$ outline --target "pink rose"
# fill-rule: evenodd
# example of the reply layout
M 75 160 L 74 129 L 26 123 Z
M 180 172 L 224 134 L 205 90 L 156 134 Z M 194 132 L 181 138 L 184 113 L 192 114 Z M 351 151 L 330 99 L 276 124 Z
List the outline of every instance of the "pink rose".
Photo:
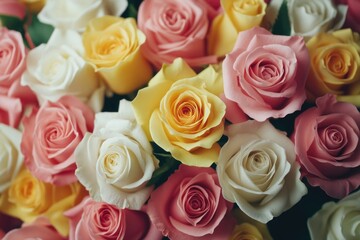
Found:
M 23 114 L 27 106 L 37 106 L 37 99 L 34 93 L 29 89 L 31 88 L 25 87 L 20 85 L 20 81 L 15 81 L 9 88 L 5 87 L 0 87 L 0 122 L 13 127 L 17 128 L 23 116 Z
M 309 56 L 303 37 L 295 36 L 290 37 L 286 36 L 273 35 L 265 29 L 256 27 L 239 33 L 235 46 L 231 53 L 227 55 L 223 63 L 224 93 L 226 98 L 236 103 L 236 106 L 227 109 L 227 111 L 242 114 L 242 111 L 252 118 L 258 121 L 264 121 L 270 117 L 281 118 L 300 109 L 306 98 L 305 89 L 305 83 L 309 68 Z
M 16 17 L 22 20 L 25 18 L 26 14 L 26 8 L 24 4 L 20 3 L 20 1 L 18 0 L 1 0 L 0 7 L 0 14 L 3 15 L 11 16 Z
M 64 213 L 70 220 L 70 240 L 93 239 L 111 239 L 152 240 L 161 239 L 161 234 L 152 227 L 149 218 L 145 212 L 127 209 L 121 209 L 113 205 L 103 202 L 97 202 L 87 196 L 80 204 Z
M 360 129 L 360 113 L 354 105 L 347 103 L 343 103 L 337 102 L 335 96 L 328 94 L 316 100 L 316 107 L 312 107 L 301 114 L 296 118 L 294 132 L 292 138 L 294 142 L 297 156 L 297 161 L 300 163 L 302 176 L 306 177 L 310 185 L 315 186 L 319 186 L 330 196 L 336 198 L 343 198 L 360 185 L 360 144 L 359 139 Z
M 94 118 L 94 113 L 89 107 L 73 96 L 66 96 L 59 99 L 58 102 L 46 102 L 41 106 L 39 110 L 33 110 L 30 116 L 24 119 L 24 130 L 21 145 L 21 150 L 24 156 L 26 165 L 33 175 L 43 181 L 57 185 L 65 185 L 76 181 L 75 171 L 76 167 L 74 155 L 74 150 L 82 139 L 86 132 L 90 132 L 93 130 Z
M 347 27 L 352 28 L 353 31 L 360 32 L 360 17 L 359 13 L 360 9 L 360 1 L 358 0 L 336 0 L 334 1 L 338 4 L 344 4 L 348 6 L 348 9 L 345 22 L 344 27 Z
M 228 239 L 235 225 L 235 221 L 229 213 L 233 205 L 223 198 L 220 185 L 215 171 L 211 168 L 192 167 L 182 164 L 176 172 L 171 175 L 165 183 L 152 192 L 151 197 L 148 203 L 147 211 L 152 222 L 163 234 L 171 239 L 215 239 L 219 240 L 224 239 Z
M 16 81 L 20 78 L 26 67 L 25 59 L 27 51 L 24 45 L 22 37 L 20 33 L 16 31 L 9 30 L 4 27 L 0 27 L 0 52 L 2 53 L 0 56 L 0 87 L 9 87 Z
M 184 59 L 190 66 L 199 66 L 217 62 L 216 56 L 207 56 L 206 49 L 206 39 L 208 28 L 210 24 L 207 15 L 209 6 L 204 5 L 203 1 L 181 0 L 145 0 L 140 4 L 138 15 L 138 26 L 143 31 L 147 38 L 142 48 L 143 55 L 159 69 L 163 63 L 172 63 L 175 58 L 180 57 Z
M 28 239 L 54 240 L 64 240 L 67 238 L 62 237 L 49 222 L 46 218 L 39 218 L 30 224 L 25 224 L 20 228 L 15 229 L 7 233 L 2 240 Z

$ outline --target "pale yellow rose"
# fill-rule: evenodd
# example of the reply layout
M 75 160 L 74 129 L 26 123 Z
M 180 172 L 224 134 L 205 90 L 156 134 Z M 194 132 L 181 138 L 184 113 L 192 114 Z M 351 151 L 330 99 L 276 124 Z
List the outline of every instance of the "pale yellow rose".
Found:
M 251 218 L 245 214 L 239 209 L 236 209 L 232 211 L 238 223 L 235 227 L 229 240 L 272 240 L 272 238 L 266 224 L 261 223 Z
M 351 29 L 345 29 L 330 33 L 322 33 L 312 38 L 306 43 L 310 54 L 311 68 L 306 85 L 309 99 L 312 100 L 327 93 L 336 94 L 339 101 L 345 101 L 360 106 L 360 45 L 359 34 L 354 32 L 354 34 Z
M 182 59 L 178 58 L 170 65 L 165 64 L 149 83 L 149 86 L 140 90 L 132 103 L 138 124 L 141 124 L 149 139 L 154 142 L 166 151 L 170 152 L 174 158 L 187 165 L 204 166 L 209 166 L 217 160 L 220 147 L 217 142 L 223 134 L 224 126 L 225 105 L 218 96 L 222 93 L 222 75 L 210 66 L 197 75 Z
M 64 211 L 73 207 L 79 203 L 87 193 L 83 187 L 78 183 L 65 186 L 57 186 L 43 182 L 32 176 L 28 170 L 23 169 L 15 179 L 7 192 L 0 196 L 0 211 L 11 216 L 18 218 L 27 223 L 34 221 L 39 216 L 43 216 L 48 218 L 50 222 L 61 235 L 67 236 L 69 232 L 69 226 L 68 219 L 63 214 Z
M 137 27 L 135 19 L 131 18 L 124 18 L 109 16 L 102 17 L 93 19 L 89 22 L 83 35 L 83 42 L 85 50 L 84 57 L 104 79 L 111 90 L 119 94 L 127 94 L 145 85 L 150 79 L 152 75 L 152 70 L 150 65 L 141 54 L 140 47 L 146 40 L 145 36 Z
M 213 21 L 210 30 L 208 40 L 208 50 L 209 54 L 213 54 L 219 56 L 223 56 L 231 51 L 235 43 L 238 33 L 256 26 L 260 26 L 262 20 L 265 15 L 265 12 L 267 5 L 263 0 L 221 0 L 221 5 L 224 11 L 224 12 L 216 17 Z
M 36 13 L 40 12 L 40 11 L 43 7 L 45 4 L 46 0 L 20 0 L 21 3 L 25 4 L 27 9 L 32 13 L 36 14 Z

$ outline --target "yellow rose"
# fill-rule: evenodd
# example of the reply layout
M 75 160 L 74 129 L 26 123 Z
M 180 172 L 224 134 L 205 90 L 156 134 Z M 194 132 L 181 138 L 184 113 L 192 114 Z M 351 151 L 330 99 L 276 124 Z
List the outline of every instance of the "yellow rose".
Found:
M 219 56 L 223 56 L 228 53 L 233 49 L 238 33 L 256 26 L 260 25 L 264 16 L 267 5 L 263 0 L 221 0 L 221 5 L 224 11 L 224 13 L 217 16 L 213 21 L 210 30 L 208 40 L 208 50 L 209 54 L 213 54 Z
M 27 9 L 32 13 L 36 14 L 36 13 L 40 12 L 44 5 L 46 1 L 47 0 L 20 0 L 21 3 L 25 4 Z
M 306 43 L 310 53 L 311 69 L 306 84 L 309 99 L 312 100 L 325 94 L 329 93 L 337 95 L 339 101 L 343 101 L 352 103 L 360 107 L 360 42 L 358 33 L 353 33 L 351 29 L 345 29 L 330 33 L 322 33 L 312 38 Z
M 64 211 L 73 207 L 79 203 L 87 193 L 83 187 L 78 183 L 64 186 L 57 186 L 43 182 L 32 176 L 28 170 L 24 169 L 18 175 L 6 193 L 0 196 L 0 211 L 11 216 L 18 218 L 27 223 L 34 221 L 39 216 L 44 216 L 48 218 L 50 222 L 61 235 L 67 236 L 69 232 L 69 226 L 68 219 L 63 214 Z
M 149 139 L 153 141 L 166 151 L 170 152 L 174 158 L 187 165 L 202 166 L 209 166 L 217 160 L 220 147 L 217 142 L 222 136 L 224 129 L 224 125 L 225 105 L 218 96 L 222 93 L 222 80 L 221 73 L 216 72 L 215 68 L 210 66 L 197 75 L 182 59 L 178 58 L 170 65 L 165 64 L 149 83 L 149 86 L 140 90 L 132 103 L 135 113 L 137 121 L 142 125 Z
M 258 229 L 255 226 L 248 223 L 242 223 L 242 224 L 235 226 L 235 227 L 232 234 L 230 238 L 230 240 L 262 240 L 264 239 L 262 235 Z
M 238 224 L 235 227 L 229 240 L 272 240 L 272 238 L 266 224 L 261 223 L 251 218 L 245 214 L 239 209 L 234 209 L 233 212 Z
M 105 16 L 91 20 L 83 34 L 83 43 L 85 50 L 84 57 L 104 79 L 112 91 L 119 94 L 127 94 L 141 87 L 147 83 L 151 77 L 152 71 L 150 64 L 145 60 L 140 51 L 140 46 L 144 43 L 146 38 L 144 34 L 137 28 L 135 19 L 131 18 L 124 18 L 109 16 Z

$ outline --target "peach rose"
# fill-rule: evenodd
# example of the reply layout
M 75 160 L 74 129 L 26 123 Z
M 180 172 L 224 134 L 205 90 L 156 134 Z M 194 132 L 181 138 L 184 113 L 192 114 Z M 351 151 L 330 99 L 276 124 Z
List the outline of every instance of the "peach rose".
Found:
M 281 118 L 300 109 L 306 98 L 305 87 L 305 83 L 309 68 L 309 55 L 303 38 L 298 36 L 280 36 L 274 35 L 262 28 L 255 28 L 239 33 L 236 44 L 232 52 L 227 55 L 223 63 L 224 90 L 225 98 L 237 104 L 228 105 L 227 112 L 237 113 L 242 116 L 244 111 L 249 116 L 258 121 L 264 121 L 269 118 Z
M 74 152 L 76 148 L 86 133 L 93 130 L 94 118 L 94 113 L 89 107 L 73 96 L 64 96 L 57 102 L 46 102 L 41 106 L 39 110 L 34 109 L 30 115 L 24 119 L 24 130 L 21 145 L 21 150 L 24 156 L 26 165 L 33 175 L 46 182 L 58 185 L 65 185 L 76 181 L 75 171 L 76 167 Z
M 327 94 L 321 97 L 316 100 L 316 107 L 313 107 L 300 114 L 296 119 L 294 132 L 292 138 L 294 142 L 297 156 L 297 161 L 300 163 L 302 176 L 306 178 L 310 185 L 320 187 L 330 196 L 336 198 L 342 198 L 360 186 L 360 113 L 353 104 L 337 102 L 334 95 Z
M 220 147 L 217 142 L 223 134 L 224 124 L 225 105 L 221 100 L 219 96 L 222 92 L 222 78 L 221 73 L 216 71 L 214 67 L 210 66 L 198 74 L 197 74 L 188 66 L 184 60 L 177 58 L 171 65 L 164 64 L 162 68 L 150 81 L 148 87 L 141 89 L 136 97 L 132 102 L 137 120 L 143 127 L 149 139 L 153 141 L 166 151 L 170 152 L 173 157 L 185 164 L 197 166 L 209 166 L 217 160 Z
M 209 6 L 204 5 L 202 1 L 184 0 L 144 0 L 139 7 L 138 20 L 138 26 L 143 31 L 147 38 L 141 49 L 145 57 L 155 65 L 159 69 L 163 63 L 171 63 L 175 58 L 180 57 L 184 59 L 190 66 L 199 66 L 217 62 L 217 57 L 208 55 L 206 49 L 206 37 L 210 23 L 207 15 Z

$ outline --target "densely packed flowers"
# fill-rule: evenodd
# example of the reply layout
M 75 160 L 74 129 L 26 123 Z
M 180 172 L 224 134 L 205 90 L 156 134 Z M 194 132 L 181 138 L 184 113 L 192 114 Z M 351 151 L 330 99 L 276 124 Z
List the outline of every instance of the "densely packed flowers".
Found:
M 1 0 L 0 7 L 0 238 L 7 240 L 20 239 L 66 240 L 103 239 L 187 239 L 265 239 L 359 239 L 360 163 L 360 48 L 359 0 L 191 0 Z

